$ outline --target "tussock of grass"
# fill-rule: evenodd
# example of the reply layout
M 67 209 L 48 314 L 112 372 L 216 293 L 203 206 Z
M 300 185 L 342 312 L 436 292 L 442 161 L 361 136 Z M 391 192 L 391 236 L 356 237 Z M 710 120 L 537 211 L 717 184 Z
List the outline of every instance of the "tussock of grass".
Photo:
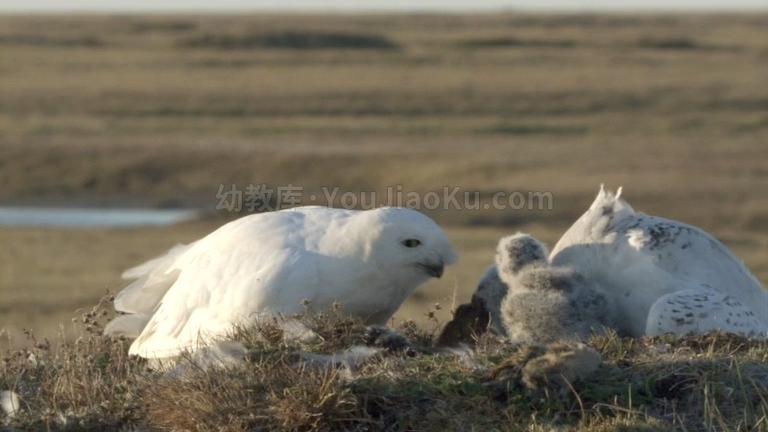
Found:
M 153 429 L 186 430 L 547 430 L 554 427 L 564 430 L 768 430 L 768 344 L 723 334 L 684 338 L 623 339 L 611 334 L 590 339 L 589 345 L 602 355 L 603 363 L 587 378 L 565 381 L 550 369 L 543 372 L 553 380 L 530 385 L 525 376 L 546 358 L 555 358 L 561 348 L 530 346 L 514 347 L 489 335 L 479 338 L 475 353 L 450 352 L 430 345 L 409 351 L 385 351 L 356 367 L 320 367 L 298 361 L 303 352 L 330 353 L 369 342 L 364 324 L 335 312 L 296 317 L 320 336 L 308 346 L 285 340 L 275 322 L 265 322 L 249 329 L 238 329 L 233 335 L 249 349 L 248 359 L 241 364 L 224 368 L 188 368 L 185 374 L 170 376 L 151 369 L 144 360 L 126 356 L 127 342 L 101 336 L 102 313 L 98 307 L 83 317 L 84 334 L 74 342 L 54 349 L 44 340 L 34 347 L 6 353 L 0 371 L 0 387 L 18 392 L 23 403 L 20 414 L 0 420 L 8 426 L 23 429 L 114 430 L 131 426 Z M 429 343 L 433 335 L 406 324 L 400 331 L 423 343 Z
M 384 36 L 368 34 L 359 34 L 328 32 L 307 32 L 287 31 L 261 34 L 217 34 L 209 33 L 187 39 L 181 42 L 181 46 L 193 48 L 208 48 L 229 50 L 262 48 L 273 49 L 286 49 L 305 50 L 320 49 L 391 50 L 399 46 Z
M 27 336 L 36 343 L 29 348 L 3 353 L 3 360 L 0 366 L 0 389 L 16 391 L 21 399 L 21 411 L 13 420 L 4 419 L 11 426 L 26 429 L 65 429 L 104 430 L 117 429 L 122 425 L 140 421 L 143 410 L 139 391 L 151 376 L 158 376 L 147 369 L 144 360 L 128 356 L 127 351 L 129 344 L 126 340 L 113 340 L 102 336 L 100 322 L 103 318 L 103 308 L 97 307 L 84 315 L 77 326 L 82 329 L 82 335 L 70 343 L 66 343 L 54 349 L 48 340 L 36 341 L 31 333 Z

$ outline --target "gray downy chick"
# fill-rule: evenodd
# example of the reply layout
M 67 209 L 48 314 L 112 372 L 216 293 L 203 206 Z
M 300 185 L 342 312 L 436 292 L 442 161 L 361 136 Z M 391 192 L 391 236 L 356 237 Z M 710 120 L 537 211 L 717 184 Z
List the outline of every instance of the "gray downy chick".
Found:
M 504 299 L 507 295 L 509 287 L 505 281 L 501 279 L 500 274 L 508 275 L 517 273 L 525 266 L 547 266 L 547 251 L 543 244 L 529 236 L 518 233 L 516 235 L 504 238 L 498 243 L 495 258 L 495 264 L 489 267 L 481 279 L 473 296 L 473 301 L 481 301 L 490 316 L 490 322 L 489 329 L 494 333 L 501 336 L 507 336 L 507 331 L 502 319 L 501 306 Z M 510 241 L 516 238 L 520 241 Z
M 497 247 L 496 264 L 499 280 L 507 286 L 508 292 L 501 302 L 500 309 L 501 321 L 508 337 L 514 342 L 524 342 L 545 343 L 560 340 L 583 340 L 593 333 L 602 331 L 606 326 L 610 326 L 610 313 L 611 309 L 605 296 L 600 293 L 580 274 L 571 268 L 552 266 L 546 261 L 547 251 L 544 245 L 530 235 L 520 233 L 500 239 Z

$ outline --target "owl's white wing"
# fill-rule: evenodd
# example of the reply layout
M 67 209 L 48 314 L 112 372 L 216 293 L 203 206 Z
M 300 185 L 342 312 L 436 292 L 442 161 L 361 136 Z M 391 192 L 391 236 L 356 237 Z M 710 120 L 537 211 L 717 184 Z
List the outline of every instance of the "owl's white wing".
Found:
M 720 331 L 733 333 L 752 338 L 766 338 L 766 327 L 755 317 L 755 313 L 749 305 L 744 305 L 736 299 L 720 292 L 710 290 L 706 288 L 682 290 L 663 296 L 652 306 L 648 316 L 645 332 L 647 336 L 656 336 L 666 334 L 673 334 L 681 336 L 692 334 L 701 334 L 713 331 Z
M 176 280 L 179 273 L 174 268 L 176 261 L 192 246 L 179 244 L 174 247 L 165 254 L 128 270 L 123 273 L 123 279 L 135 279 L 131 283 L 120 291 L 115 297 L 114 304 L 115 310 L 121 314 L 106 325 L 104 334 L 133 338 L 137 337 L 146 325 L 161 299 Z
M 229 223 L 191 245 L 175 247 L 165 255 L 127 271 L 124 276 L 138 278 L 117 295 L 115 301 L 116 310 L 127 313 L 113 320 L 104 331 L 110 334 L 121 334 L 137 338 L 131 349 L 132 353 L 155 357 L 189 348 L 201 337 L 214 336 L 230 329 L 236 318 L 245 319 L 246 312 L 265 310 L 264 304 L 276 310 L 286 309 L 287 305 L 298 307 L 301 293 L 313 292 L 308 282 L 318 278 L 310 276 L 313 271 L 313 256 L 304 249 L 308 235 L 305 224 L 305 213 L 312 213 L 311 209 L 304 212 L 280 212 L 248 216 Z
M 159 303 L 151 318 L 131 347 L 130 353 L 148 357 L 169 357 L 187 349 L 193 349 L 206 339 L 224 336 L 236 324 L 253 318 L 253 313 L 292 313 L 300 310 L 301 299 L 317 291 L 315 285 L 320 279 L 317 273 L 317 256 L 305 249 L 306 241 L 314 235 L 306 229 L 305 212 L 276 212 L 245 217 L 229 223 L 197 242 L 175 260 L 170 272 L 179 274 Z
M 182 262 L 186 254 L 192 250 L 195 243 L 188 245 L 178 244 L 162 255 L 122 272 L 122 279 L 133 280 L 130 284 L 117 293 L 114 300 L 114 309 L 121 314 L 105 326 L 104 334 L 137 338 L 142 331 L 158 306 L 160 301 L 169 289 L 177 280 Z M 240 224 L 239 220 L 226 225 L 220 230 L 224 230 L 229 225 Z
M 124 288 L 115 296 L 114 305 L 116 311 L 131 314 L 149 314 L 155 309 L 160 300 L 175 281 L 178 275 L 174 268 L 176 261 L 191 248 L 191 245 L 178 244 L 163 255 L 123 272 L 123 279 L 135 280 Z
M 148 358 L 169 357 L 174 356 L 185 350 L 192 350 L 214 338 L 224 337 L 237 323 L 246 323 L 256 318 L 258 314 L 289 314 L 301 311 L 301 301 L 316 290 L 313 285 L 318 280 L 314 258 L 303 250 L 294 249 L 264 250 L 249 250 L 236 247 L 230 250 L 218 250 L 214 253 L 201 254 L 190 260 L 180 272 L 177 280 L 162 299 L 156 311 L 130 349 L 130 353 Z

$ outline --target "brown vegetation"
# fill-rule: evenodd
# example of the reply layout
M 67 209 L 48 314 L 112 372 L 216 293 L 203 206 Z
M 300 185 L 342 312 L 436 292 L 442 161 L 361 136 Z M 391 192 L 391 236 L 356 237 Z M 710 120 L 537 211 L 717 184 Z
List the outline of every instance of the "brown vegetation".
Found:
M 476 352 L 443 351 L 430 345 L 432 336 L 405 322 L 404 333 L 419 343 L 417 351 L 383 351 L 354 367 L 310 364 L 298 360 L 310 353 L 333 353 L 365 342 L 365 326 L 335 313 L 298 317 L 322 337 L 308 346 L 275 337 L 277 329 L 268 322 L 238 331 L 235 337 L 248 348 L 247 361 L 223 368 L 186 367 L 184 374 L 165 374 L 149 366 L 144 360 L 126 356 L 127 342 L 102 336 L 99 329 L 104 320 L 99 307 L 83 316 L 84 335 L 53 350 L 48 342 L 38 342 L 30 348 L 5 352 L 0 367 L 0 388 L 15 390 L 23 403 L 14 417 L 0 415 L 0 424 L 24 430 L 124 430 L 132 426 L 145 430 L 285 430 L 308 431 L 355 430 L 421 430 L 426 431 L 484 429 L 517 431 L 528 430 L 708 430 L 739 431 L 767 430 L 768 367 L 765 362 L 768 344 L 723 334 L 684 338 L 622 339 L 610 334 L 589 340 L 590 347 L 546 346 L 513 346 L 489 336 L 481 338 Z

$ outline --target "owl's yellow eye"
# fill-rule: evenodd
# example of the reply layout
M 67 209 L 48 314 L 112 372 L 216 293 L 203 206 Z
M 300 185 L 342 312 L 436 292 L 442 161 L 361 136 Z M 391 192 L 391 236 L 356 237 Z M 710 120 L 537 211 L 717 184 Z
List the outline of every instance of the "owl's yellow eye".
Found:
M 407 239 L 402 241 L 402 243 L 405 247 L 412 248 L 416 247 L 420 245 L 421 245 L 421 241 L 417 239 Z

